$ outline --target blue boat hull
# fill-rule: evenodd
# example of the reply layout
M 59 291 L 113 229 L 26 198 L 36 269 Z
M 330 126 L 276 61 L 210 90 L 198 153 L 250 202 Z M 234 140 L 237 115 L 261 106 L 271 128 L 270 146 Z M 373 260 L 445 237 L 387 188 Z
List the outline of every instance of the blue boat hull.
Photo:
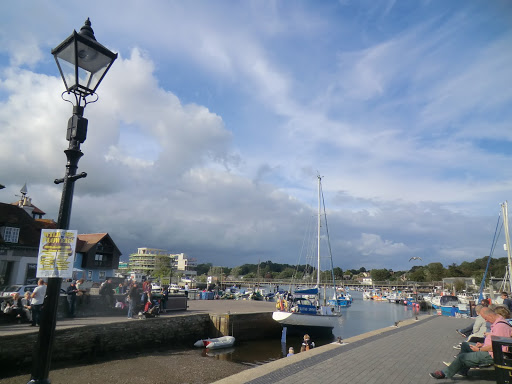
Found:
M 344 299 L 339 299 L 337 300 L 328 300 L 328 305 L 333 306 L 346 307 L 350 307 L 352 303 L 352 300 Z

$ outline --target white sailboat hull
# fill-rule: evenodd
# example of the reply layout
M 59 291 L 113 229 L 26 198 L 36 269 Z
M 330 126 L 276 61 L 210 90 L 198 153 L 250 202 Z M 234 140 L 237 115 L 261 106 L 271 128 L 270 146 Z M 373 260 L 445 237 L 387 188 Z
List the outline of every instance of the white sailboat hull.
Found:
M 275 311 L 272 316 L 274 320 L 280 323 L 281 325 L 291 327 L 309 327 L 324 328 L 332 330 L 339 322 L 340 316 L 338 315 L 317 315 L 297 313 L 285 312 L 279 311 Z

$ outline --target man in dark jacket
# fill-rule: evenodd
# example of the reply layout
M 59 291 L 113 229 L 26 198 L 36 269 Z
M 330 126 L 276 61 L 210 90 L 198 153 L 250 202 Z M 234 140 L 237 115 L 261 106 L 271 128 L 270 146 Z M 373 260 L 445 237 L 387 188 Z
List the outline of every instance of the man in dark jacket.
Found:
M 99 292 L 104 298 L 106 305 L 110 307 L 114 307 L 115 306 L 114 297 L 114 287 L 111 279 L 107 279 L 102 285 Z
M 134 318 L 134 312 L 136 312 L 137 307 L 140 296 L 140 292 L 139 291 L 136 283 L 133 283 L 128 292 L 129 305 L 128 314 L 128 318 Z
M 67 289 L 66 294 L 67 292 L 68 312 L 69 317 L 75 317 L 75 311 L 76 297 L 78 290 L 76 286 L 76 282 L 73 280 L 70 285 Z

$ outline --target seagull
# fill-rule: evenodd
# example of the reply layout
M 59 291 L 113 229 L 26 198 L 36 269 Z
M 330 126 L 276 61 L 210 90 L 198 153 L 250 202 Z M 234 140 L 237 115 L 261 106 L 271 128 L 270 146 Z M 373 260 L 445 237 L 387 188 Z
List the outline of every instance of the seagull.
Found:
M 409 261 L 416 260 L 422 260 L 421 257 L 411 257 L 409 260 Z

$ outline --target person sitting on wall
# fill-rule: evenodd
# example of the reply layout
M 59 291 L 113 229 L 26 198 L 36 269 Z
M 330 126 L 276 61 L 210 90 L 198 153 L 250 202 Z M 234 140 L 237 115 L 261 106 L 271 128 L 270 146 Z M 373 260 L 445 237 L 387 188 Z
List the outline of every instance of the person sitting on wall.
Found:
M 32 320 L 31 310 L 30 303 L 31 302 L 30 297 L 31 294 L 28 290 L 26 293 L 25 291 L 24 297 L 21 299 L 22 303 L 24 316 L 27 320 L 29 322 L 33 321 Z

